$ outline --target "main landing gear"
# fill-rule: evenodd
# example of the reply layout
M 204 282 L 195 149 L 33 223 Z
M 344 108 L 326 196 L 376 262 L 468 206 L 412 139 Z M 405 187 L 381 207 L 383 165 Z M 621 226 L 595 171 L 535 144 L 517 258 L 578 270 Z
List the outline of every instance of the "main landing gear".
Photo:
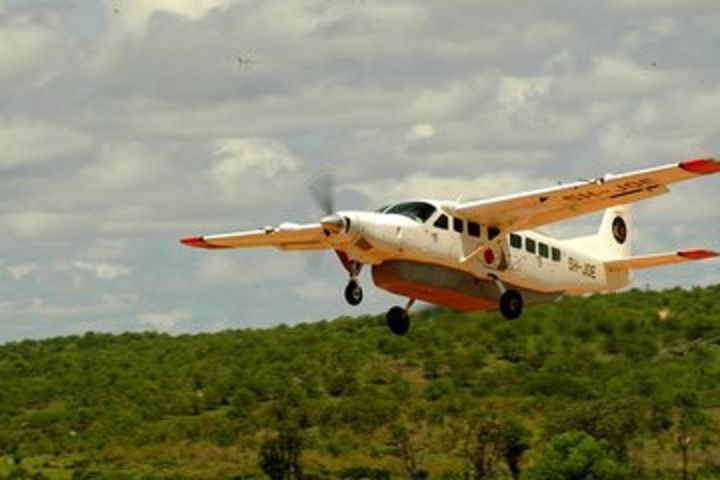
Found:
M 386 321 L 389 328 L 394 335 L 402 336 L 408 333 L 410 326 L 410 320 L 409 311 L 415 301 L 414 299 L 409 299 L 405 308 L 398 306 L 394 306 L 386 313 Z
M 520 293 L 515 290 L 507 290 L 501 295 L 499 303 L 501 313 L 506 319 L 513 320 L 519 317 L 523 310 L 523 299 Z
M 522 313 L 524 304 L 522 296 L 518 291 L 511 289 L 507 289 L 500 279 L 496 276 L 492 274 L 491 278 L 495 283 L 501 294 L 499 301 L 499 309 L 504 318 L 511 320 L 518 318 Z

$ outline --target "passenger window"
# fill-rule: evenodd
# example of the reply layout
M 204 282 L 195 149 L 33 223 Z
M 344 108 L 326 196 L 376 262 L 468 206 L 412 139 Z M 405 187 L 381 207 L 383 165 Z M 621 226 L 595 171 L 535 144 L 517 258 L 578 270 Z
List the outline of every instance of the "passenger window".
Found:
M 446 230 L 448 229 L 449 224 L 447 215 L 443 214 L 434 222 L 434 227 L 440 228 Z
M 463 220 L 459 218 L 453 217 L 453 228 L 456 232 L 461 233 L 463 232 Z
M 536 252 L 536 241 L 530 238 L 526 238 L 525 240 L 526 250 L 527 252 L 535 254 Z
M 552 249 L 552 260 L 558 262 L 561 260 L 561 253 L 559 249 L 554 247 Z
M 469 221 L 468 224 L 468 234 L 471 236 L 480 238 L 481 234 L 480 226 L 479 224 L 475 222 Z
M 510 234 L 510 243 L 511 247 L 516 248 L 522 248 L 522 237 L 516 234 Z
M 547 244 L 541 242 L 538 246 L 539 246 L 539 255 L 545 258 L 549 258 L 549 248 Z
M 489 227 L 488 230 L 488 239 L 491 240 L 492 240 L 499 235 L 500 231 L 497 227 Z

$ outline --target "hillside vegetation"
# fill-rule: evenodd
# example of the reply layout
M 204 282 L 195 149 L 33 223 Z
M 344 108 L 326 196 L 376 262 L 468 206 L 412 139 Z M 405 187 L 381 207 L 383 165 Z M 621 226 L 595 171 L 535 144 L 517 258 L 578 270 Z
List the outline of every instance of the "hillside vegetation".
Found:
M 720 286 L 687 290 L 649 291 L 564 299 L 552 304 L 528 309 L 522 318 L 511 323 L 495 313 L 463 314 L 436 309 L 415 314 L 410 335 L 396 338 L 387 330 L 382 316 L 369 316 L 262 330 L 247 330 L 174 337 L 157 333 L 97 334 L 0 345 L 0 478 L 145 478 L 149 479 L 314 478 L 496 478 L 559 479 L 720 478 L 720 320 Z

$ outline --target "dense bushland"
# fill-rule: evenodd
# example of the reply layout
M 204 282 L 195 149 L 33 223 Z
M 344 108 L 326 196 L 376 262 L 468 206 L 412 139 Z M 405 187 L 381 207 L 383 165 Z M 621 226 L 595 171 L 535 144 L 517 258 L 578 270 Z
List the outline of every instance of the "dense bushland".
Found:
M 0 478 L 306 478 L 498 478 L 563 479 L 682 478 L 683 472 L 695 479 L 720 477 L 720 286 L 687 290 L 649 291 L 564 299 L 550 305 L 529 308 L 521 319 L 509 323 L 495 313 L 463 314 L 433 309 L 414 315 L 412 331 L 405 337 L 395 337 L 385 328 L 383 316 L 340 319 L 296 326 L 171 337 L 157 333 L 97 334 L 0 345 Z

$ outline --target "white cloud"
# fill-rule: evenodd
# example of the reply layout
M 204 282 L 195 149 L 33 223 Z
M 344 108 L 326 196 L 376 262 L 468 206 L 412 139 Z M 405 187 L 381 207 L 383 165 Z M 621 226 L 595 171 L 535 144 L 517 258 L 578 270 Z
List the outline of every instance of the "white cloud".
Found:
M 282 180 L 279 175 L 294 173 L 299 167 L 300 163 L 284 145 L 276 141 L 259 138 L 250 138 L 246 139 L 227 139 L 216 141 L 214 155 L 217 160 L 212 167 L 210 174 L 212 180 L 216 185 L 225 199 L 236 199 L 245 197 L 248 189 L 256 192 L 261 191 L 263 187 L 256 184 L 258 180 L 265 183 L 269 181 Z
M 86 135 L 73 129 L 45 121 L 29 118 L 5 118 L 0 119 L 0 169 L 28 165 L 37 163 L 63 160 L 80 154 L 88 150 L 92 145 L 91 139 Z
M 23 238 L 33 238 L 48 237 L 54 234 L 70 234 L 69 228 L 77 219 L 76 215 L 53 212 L 41 211 L 17 211 L 8 214 L 1 218 L 9 232 L 15 236 Z
M 0 21 L 0 81 L 22 77 L 34 70 L 42 63 L 53 64 L 52 57 L 47 57 L 55 52 L 55 47 L 62 41 L 57 32 L 57 25 L 53 25 L 54 20 L 49 14 L 41 15 L 17 14 L 6 13 Z M 26 81 L 34 81 L 30 78 L 25 78 Z
M 305 265 L 301 254 L 281 252 L 274 249 L 265 249 L 261 251 L 249 252 L 235 252 L 238 254 L 229 256 L 218 252 L 213 252 L 209 255 L 201 256 L 192 278 L 208 287 L 214 287 L 236 285 L 248 286 L 271 282 L 275 283 L 290 282 L 304 274 Z M 212 253 L 220 253 L 219 256 Z
M 79 181 L 87 188 L 104 192 L 115 190 L 128 190 L 135 189 L 149 183 L 157 181 L 157 177 L 160 173 L 160 166 L 164 158 L 163 154 L 144 145 L 136 143 L 108 143 L 102 147 L 97 161 L 89 165 L 82 170 Z
M 603 52 L 593 56 L 589 65 L 584 68 L 566 72 L 557 76 L 554 81 L 553 88 L 559 99 L 566 101 L 572 101 L 572 104 L 603 100 L 631 102 L 638 99 L 644 99 L 666 93 L 668 88 L 687 80 L 682 72 L 654 68 L 649 64 L 641 64 L 635 59 L 629 56 Z
M 221 8 L 233 3 L 232 0 L 124 0 L 120 2 L 113 0 L 105 0 L 106 18 L 114 24 L 114 29 L 121 28 L 131 34 L 144 34 L 154 13 L 161 12 L 172 14 L 193 21 L 199 20 L 214 8 Z
M 675 13 L 717 13 L 717 2 L 714 0 L 685 0 L 681 2 L 674 0 L 610 0 L 609 4 L 614 8 L 625 14 L 632 12 L 638 12 L 645 14 L 662 12 Z
M 699 134 L 686 136 L 678 133 L 659 136 L 651 130 L 658 118 L 657 114 L 653 108 L 642 106 L 626 119 L 614 120 L 598 131 L 598 143 L 612 161 L 614 167 L 622 169 L 626 165 L 636 165 L 657 163 L 658 159 L 665 161 L 681 160 L 704 152 L 704 137 Z
M 492 78 L 476 75 L 459 82 L 453 81 L 429 88 L 423 88 L 414 93 L 410 105 L 398 112 L 402 116 L 407 109 L 408 114 L 417 117 L 430 119 L 437 121 L 444 119 L 454 119 L 467 115 L 473 111 L 473 106 L 477 104 L 483 96 L 489 95 L 493 87 Z M 388 101 L 393 100 L 388 97 Z
M 77 321 L 80 317 L 91 318 L 96 318 L 110 314 L 117 314 L 123 311 L 103 303 L 93 304 L 95 303 L 65 305 L 60 303 L 54 303 L 40 297 L 33 297 L 24 299 L 15 299 L 8 301 L 0 301 L 0 319 L 10 319 L 15 320 L 24 319 L 39 323 L 40 328 L 52 329 L 57 333 L 55 320 L 59 319 Z M 28 332 L 35 336 L 38 332 Z M 5 323 L 3 331 L 8 327 Z M 53 321 L 49 325 L 46 321 Z M 72 327 L 71 322 L 66 325 Z
M 500 81 L 497 97 L 497 101 L 506 108 L 512 111 L 527 109 L 536 99 L 547 95 L 551 88 L 553 83 L 553 77 L 542 76 L 542 77 L 527 78 L 517 77 L 503 77 Z
M 130 274 L 132 270 L 128 267 L 122 265 L 102 262 L 87 262 L 77 260 L 73 262 L 73 267 L 81 271 L 93 273 L 97 279 L 101 280 L 110 281 L 122 276 L 126 276 Z
M 428 123 L 419 123 L 414 125 L 413 125 L 410 131 L 407 136 L 408 140 L 412 141 L 430 138 L 435 135 L 435 130 L 432 124 Z
M 310 279 L 295 287 L 295 289 L 299 297 L 306 301 L 319 302 L 328 301 L 328 292 L 333 292 L 339 289 L 330 279 L 321 278 L 319 279 Z
M 141 313 L 138 317 L 141 324 L 146 325 L 163 332 L 171 331 L 179 327 L 184 323 L 192 320 L 193 316 L 191 310 L 181 309 L 174 309 L 176 310 L 153 312 Z
M 6 267 L 7 270 L 13 278 L 14 280 L 18 281 L 33 274 L 37 269 L 37 265 L 30 263 L 21 264 L 13 265 Z
M 357 189 L 369 196 L 382 202 L 395 201 L 406 199 L 420 199 L 455 200 L 459 198 L 465 200 L 483 198 L 506 194 L 516 193 L 546 185 L 552 185 L 549 181 L 543 181 L 537 178 L 530 178 L 516 174 L 503 172 L 473 177 L 444 177 L 423 173 L 412 174 L 401 180 L 382 180 L 358 185 Z

